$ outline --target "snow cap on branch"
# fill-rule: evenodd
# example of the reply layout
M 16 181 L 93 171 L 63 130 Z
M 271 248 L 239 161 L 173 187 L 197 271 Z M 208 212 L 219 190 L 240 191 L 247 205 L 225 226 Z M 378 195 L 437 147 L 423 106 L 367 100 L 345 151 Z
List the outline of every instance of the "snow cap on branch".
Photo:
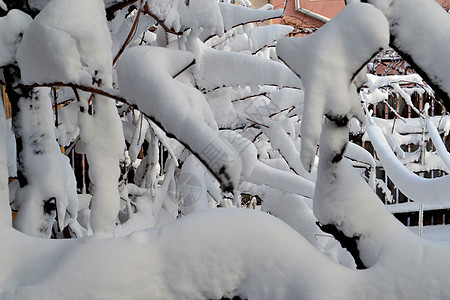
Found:
M 182 32 L 190 28 L 192 29 L 201 28 L 207 29 L 212 32 L 216 33 L 220 36 L 223 35 L 224 27 L 220 10 L 216 0 L 153 0 L 147 2 L 148 8 L 151 13 L 159 19 L 162 20 L 167 28 L 172 29 L 177 32 Z
M 80 0 L 75 2 L 68 0 L 51 0 L 34 19 L 25 33 L 17 54 L 17 60 L 22 72 L 22 78 L 25 83 L 68 82 L 90 84 L 92 80 L 101 81 L 103 85 L 110 86 L 112 82 L 112 68 L 111 39 L 109 29 L 106 22 L 104 3 L 100 0 Z
M 0 17 L 0 67 L 12 63 L 14 63 L 17 49 L 22 39 L 23 34 L 29 25 L 32 20 L 30 16 L 26 14 L 21 11 L 13 9 L 4 17 Z
M 130 103 L 135 105 L 143 112 L 158 123 L 169 134 L 174 136 L 191 150 L 219 180 L 224 190 L 231 190 L 238 184 L 241 168 L 241 162 L 238 154 L 226 140 L 220 137 L 216 129 L 209 126 L 201 113 L 194 109 L 196 106 L 194 102 L 203 102 L 207 106 L 206 100 L 202 93 L 176 80 L 172 77 L 191 64 L 194 58 L 192 53 L 157 47 L 143 46 L 129 49 L 122 57 L 117 67 L 118 82 L 122 93 Z
M 354 116 L 364 119 L 356 91 L 355 79 L 361 80 L 358 75 L 366 63 L 380 50 L 388 46 L 389 38 L 388 22 L 382 13 L 372 5 L 355 3 L 347 6 L 333 19 L 312 35 L 301 38 L 285 38 L 280 40 L 277 45 L 277 54 L 295 73 L 301 77 L 305 91 L 305 104 L 301 132 L 302 136 L 301 157 L 302 163 L 307 170 L 311 169 L 315 156 L 322 125 L 322 117 L 326 115 L 333 120 L 341 120 L 350 119 Z

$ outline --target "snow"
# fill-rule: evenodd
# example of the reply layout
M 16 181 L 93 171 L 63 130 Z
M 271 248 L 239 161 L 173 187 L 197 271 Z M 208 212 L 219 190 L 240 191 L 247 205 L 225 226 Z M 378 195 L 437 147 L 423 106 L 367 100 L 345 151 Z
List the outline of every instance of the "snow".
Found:
M 333 296 L 334 299 L 363 298 L 376 298 L 381 290 L 393 297 L 429 297 L 445 298 L 445 281 L 435 281 L 433 289 L 426 285 L 433 283 L 429 272 L 444 272 L 447 259 L 441 257 L 431 260 L 430 269 L 426 269 L 420 274 L 415 271 L 418 266 L 430 262 L 412 258 L 431 245 L 404 230 L 408 240 L 421 245 L 418 249 L 409 244 L 401 246 L 405 239 L 397 242 L 384 232 L 384 237 L 396 246 L 395 261 L 384 259 L 376 266 L 365 272 L 356 271 L 340 266 L 319 252 L 306 240 L 284 222 L 260 212 L 234 209 L 219 209 L 205 211 L 188 216 L 162 228 L 137 232 L 126 237 L 99 241 L 86 238 L 78 240 L 48 241 L 30 238 L 13 231 L 2 224 L 2 236 L 7 240 L 15 239 L 15 243 L 8 243 L 2 248 L 1 263 L 10 267 L 0 274 L 1 298 L 6 299 L 40 298 L 45 297 L 70 299 L 107 297 L 113 299 L 122 294 L 135 300 L 150 295 L 155 299 L 174 299 L 182 297 L 206 299 L 218 299 L 225 295 L 229 297 L 236 295 L 250 299 L 291 299 L 301 295 L 309 298 Z M 10 260 L 8 256 L 11 252 L 18 258 L 26 255 L 28 260 Z M 24 275 L 15 280 L 9 275 L 19 271 Z M 436 247 L 440 254 L 447 253 L 447 248 Z M 390 256 L 391 251 L 381 252 L 380 258 Z M 409 254 L 405 259 L 398 259 L 397 253 Z M 108 281 L 104 280 L 105 274 L 118 274 L 122 276 L 108 276 Z M 33 253 L 29 253 L 29 248 L 36 249 Z M 233 249 L 224 253 L 223 249 Z M 127 283 L 132 279 L 133 285 Z
M 448 205 L 449 201 L 448 196 L 450 192 L 448 182 L 450 177 L 446 176 L 430 179 L 420 177 L 405 167 L 397 158 L 393 153 L 380 128 L 375 125 L 371 125 L 366 129 L 371 141 L 377 153 L 378 158 L 382 161 L 384 168 L 390 178 L 395 184 L 407 197 L 419 202 L 426 204 L 431 204 Z
M 123 156 L 123 151 L 125 146 L 123 134 L 122 124 L 117 112 L 114 101 L 103 96 L 97 95 L 93 101 L 95 114 L 91 116 L 87 112 L 87 99 L 83 98 L 79 100 L 86 106 L 84 110 L 79 112 L 80 137 L 84 144 L 87 157 L 89 164 L 89 175 L 91 180 L 93 197 L 91 209 L 91 226 L 94 233 L 100 236 L 112 236 L 119 207 L 120 199 L 117 184 L 120 174 L 119 163 Z
M 332 293 L 343 300 L 346 292 L 340 287 L 344 280 L 345 286 L 357 278 L 348 270 L 332 262 L 313 247 L 296 232 L 281 221 L 260 212 L 231 209 L 220 209 L 194 214 L 162 228 L 138 232 L 124 238 L 97 241 L 89 239 L 62 241 L 42 241 L 23 236 L 6 228 L 2 228 L 2 237 L 16 239 L 17 243 L 2 249 L 2 266 L 5 262 L 7 252 L 14 251 L 19 257 L 28 252 L 23 250 L 32 247 L 37 250 L 28 257 L 37 263 L 32 266 L 33 272 L 16 281 L 2 274 L 0 282 L 3 292 L 2 299 L 37 298 L 45 297 L 71 299 L 108 297 L 113 299 L 122 294 L 135 300 L 150 295 L 155 299 L 200 298 L 218 299 L 225 295 L 229 296 L 238 295 L 251 299 L 288 299 L 300 294 L 312 296 L 319 291 L 323 296 Z M 10 274 L 23 269 L 27 264 L 19 259 L 8 263 Z M 236 243 L 236 232 L 241 232 L 246 243 Z M 103 281 L 105 274 L 115 274 L 119 271 L 122 276 L 111 276 L 108 282 Z M 228 248 L 233 245 L 232 251 L 221 251 Z M 129 285 L 127 280 L 132 280 L 135 284 Z M 31 276 L 38 273 L 43 275 L 38 277 Z M 172 247 L 175 240 L 178 246 Z M 58 268 L 52 268 L 57 262 Z M 316 269 L 316 262 L 321 267 Z
M 75 3 L 69 0 L 51 0 L 31 23 L 24 35 L 17 54 L 17 60 L 23 74 L 22 78 L 27 83 L 70 82 L 89 84 L 93 81 L 101 80 L 103 84 L 107 86 L 112 84 L 111 72 L 112 68 L 111 39 L 105 17 L 105 11 L 103 1 L 82 0 Z
M 8 172 L 8 168 L 3 167 L 0 171 L 0 220 L 10 225 L 12 221 L 11 216 L 11 211 L 9 205 L 9 196 L 8 179 L 9 175 Z M 5 116 L 5 112 L 3 104 L 3 100 L 0 103 L 0 166 L 8 166 L 8 125 Z
M 189 106 L 196 101 L 203 101 L 206 105 L 206 101 L 201 93 L 171 77 L 176 74 L 191 63 L 194 58 L 191 53 L 154 47 L 134 47 L 127 51 L 123 56 L 117 67 L 118 80 L 122 94 L 133 104 L 137 105 L 139 109 L 159 123 L 166 133 L 173 135 L 184 144 L 188 146 L 208 167 L 218 178 L 225 189 L 229 189 L 237 184 L 241 168 L 240 160 L 233 148 L 219 136 L 217 131 L 207 125 L 203 119 L 202 113 L 194 110 Z M 147 82 L 155 83 L 149 86 Z
M 346 117 L 350 120 L 354 115 L 363 120 L 360 103 L 355 93 L 356 87 L 352 83 L 361 69 L 367 61 L 381 49 L 387 47 L 389 38 L 387 21 L 380 11 L 368 4 L 355 4 L 349 5 L 338 15 L 312 35 L 298 39 L 294 38 L 283 38 L 277 44 L 277 54 L 302 80 L 305 90 L 305 104 L 302 122 L 302 137 L 301 160 L 306 170 L 311 170 L 321 130 L 322 115 L 327 115 L 332 118 L 341 118 Z M 330 56 L 339 58 L 330 60 Z M 327 81 L 327 85 L 320 84 Z
M 4 66 L 12 63 L 15 61 L 17 49 L 22 39 L 24 33 L 32 20 L 30 16 L 26 14 L 19 10 L 13 9 L 4 17 L 0 17 L 0 66 Z
M 283 25 L 279 24 L 275 24 L 272 26 L 266 26 L 256 27 L 250 31 L 248 36 L 252 53 L 255 53 L 263 48 L 272 44 L 279 39 L 291 33 L 295 29 L 291 26 Z
M 243 6 L 235 5 L 227 3 L 219 3 L 221 14 L 223 18 L 224 28 L 227 31 L 234 27 L 238 25 L 242 25 L 251 22 L 262 21 L 279 17 L 283 15 L 283 9 L 272 10 L 268 10 L 264 8 L 256 10 L 248 8 Z
M 350 118 L 359 117 L 361 130 L 366 130 L 357 90 L 365 80 L 364 65 L 374 53 L 388 44 L 388 23 L 382 13 L 371 5 L 358 3 L 349 4 L 339 15 L 309 37 L 281 40 L 275 49 L 285 64 L 268 58 L 274 55 L 273 47 L 251 54 L 285 35 L 293 28 L 284 26 L 256 28 L 246 22 L 281 16 L 282 10 L 255 10 L 214 0 L 157 0 L 146 3 L 151 11 L 169 28 L 184 33 L 179 36 L 167 33 L 160 23 L 155 34 L 145 31 L 154 21 L 147 17 L 139 24 L 134 37 L 113 69 L 112 56 L 121 46 L 136 15 L 125 18 L 127 8 L 118 13 L 109 30 L 105 18 L 103 1 L 81 0 L 74 4 L 68 0 L 52 0 L 26 30 L 17 58 L 26 83 L 60 81 L 97 86 L 125 100 L 120 105 L 121 120 L 114 101 L 98 94 L 88 103 L 90 93 L 62 88 L 60 95 L 76 98 L 77 102 L 63 109 L 61 117 L 65 124 L 56 133 L 48 88 L 34 89 L 35 100 L 22 98 L 17 126 L 24 140 L 23 161 L 29 185 L 18 189 L 16 227 L 27 233 L 45 237 L 57 214 L 60 229 L 67 225 L 78 238 L 67 240 L 44 240 L 19 233 L 9 225 L 9 211 L 0 217 L 0 299 L 146 299 L 215 299 L 239 297 L 250 299 L 376 299 L 385 294 L 394 299 L 445 299 L 450 297 L 445 279 L 450 265 L 449 248 L 420 238 L 397 221 L 374 193 L 376 161 L 366 150 L 348 142 Z M 429 138 L 420 134 L 425 125 L 423 120 L 397 121 L 395 135 L 385 134 L 393 128 L 392 121 L 369 119 L 369 135 L 384 166 L 391 167 L 406 189 L 420 195 L 419 187 L 428 194 L 427 208 L 446 206 L 446 177 L 423 182 L 406 171 L 390 147 L 409 164 L 417 154 L 401 152 L 401 144 Z M 75 195 L 75 182 L 66 157 L 61 154 L 56 139 L 63 144 L 71 143 L 77 133 L 78 125 L 84 153 L 88 156 L 92 195 Z M 369 77 L 369 94 L 362 94 L 369 103 L 384 101 L 388 95 L 378 91 L 387 84 L 409 100 L 411 90 L 398 90 L 406 77 L 379 79 Z M 333 226 L 354 241 L 365 271 L 355 270 L 355 261 L 330 234 L 324 233 L 316 223 Z M 241 193 L 262 199 L 261 211 L 223 207 L 239 206 Z M 448 132 L 448 119 L 429 118 L 428 128 Z M 42 215 L 42 201 L 56 194 L 56 212 Z M 204 43 L 199 38 L 201 30 L 224 36 Z M 128 181 L 118 166 L 135 169 L 134 183 Z M 0 174 L 0 201 L 5 193 L 6 171 Z M 424 167 L 439 165 L 439 156 L 432 154 Z M 5 141 L 8 124 L 1 122 L 0 140 Z M 419 89 L 425 89 L 420 77 L 410 76 Z M 137 157 L 145 140 L 149 144 L 142 159 Z M 369 185 L 361 175 L 361 169 L 370 171 Z M 0 163 L 4 166 L 8 157 L 0 149 Z M 433 141 L 440 142 L 439 132 L 429 132 Z M 400 134 L 419 130 L 419 134 L 406 138 Z M 46 0 L 33 0 L 32 5 L 44 5 Z M 125 152 L 124 135 L 131 145 Z M 319 163 L 316 153 L 320 136 Z M 238 2 L 249 7 L 248 0 Z M 10 184 L 10 193 L 17 189 Z
M 428 240 L 445 245 L 450 246 L 450 229 L 448 225 L 437 225 L 433 226 L 424 226 L 423 229 L 422 237 L 427 240 Z M 409 228 L 412 232 L 417 234 L 418 233 L 418 229 L 417 225 Z
M 427 124 L 428 134 L 429 134 L 438 153 L 440 157 L 443 161 L 445 163 L 446 167 L 450 169 L 450 155 L 447 150 L 440 136 L 436 127 L 433 122 L 432 122 L 429 118 L 426 123 Z
M 190 28 L 195 29 L 200 28 L 204 28 L 217 34 L 222 35 L 224 31 L 224 27 L 220 10 L 217 1 L 213 0 L 199 0 L 195 1 L 175 0 L 165 1 L 167 0 L 157 0 L 147 2 L 148 8 L 159 20 L 162 20 L 167 27 L 176 31 L 177 32 L 182 32 Z
M 49 94 L 50 88 L 39 88 L 34 90 L 30 98 L 26 99 L 22 98 L 19 102 L 20 113 L 17 118 L 16 125 L 22 139 L 21 164 L 27 166 L 21 170 L 26 178 L 28 184 L 19 189 L 16 194 L 15 206 L 21 209 L 14 221 L 14 227 L 30 235 L 45 237 L 50 237 L 53 221 L 58 215 L 58 225 L 61 231 L 72 219 L 76 219 L 78 208 L 78 203 L 76 193 L 76 182 L 67 157 L 60 152 L 60 148 L 56 141 L 51 104 Z M 56 211 L 50 212 L 44 212 L 44 201 L 50 201 L 53 197 L 56 207 Z M 42 170 L 46 170 L 46 174 L 42 174 Z
M 209 91 L 224 86 L 230 86 L 234 87 L 241 86 L 247 86 L 256 87 L 259 85 L 269 85 L 293 87 L 301 87 L 301 82 L 292 71 L 282 64 L 274 61 L 267 61 L 266 59 L 255 56 L 250 56 L 246 54 L 214 50 L 206 48 L 199 62 L 199 70 L 196 79 L 197 84 L 203 89 Z
M 400 53 L 406 54 L 409 58 L 410 62 L 419 67 L 417 71 L 421 71 L 425 73 L 433 85 L 446 94 L 440 93 L 442 97 L 448 99 L 450 92 L 450 80 L 448 75 L 449 63 L 447 59 L 447 53 L 450 46 L 450 39 L 446 33 L 446 28 L 450 28 L 450 18 L 447 12 L 439 5 L 437 1 L 429 0 L 425 1 L 417 0 L 412 1 L 408 0 L 369 0 L 368 2 L 372 4 L 384 13 L 389 22 L 392 40 L 391 42 Z M 434 38 L 437 36 L 441 37 L 438 39 Z

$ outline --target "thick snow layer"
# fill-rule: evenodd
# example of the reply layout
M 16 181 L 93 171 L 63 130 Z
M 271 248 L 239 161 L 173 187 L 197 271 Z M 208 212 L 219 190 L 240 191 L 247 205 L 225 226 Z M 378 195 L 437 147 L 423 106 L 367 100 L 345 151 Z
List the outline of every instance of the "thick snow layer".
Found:
M 21 159 L 22 171 L 27 180 L 27 184 L 16 192 L 16 204 L 20 211 L 14 221 L 14 226 L 23 232 L 34 236 L 49 237 L 51 232 L 54 219 L 58 215 L 58 226 L 61 231 L 72 219 L 76 219 L 78 208 L 78 202 L 76 194 L 76 182 L 68 158 L 60 152 L 60 148 L 56 141 L 51 102 L 49 95 L 50 88 L 39 88 L 34 90 L 30 98 L 22 98 L 19 102 L 20 112 L 17 118 L 16 125 L 22 140 Z M 44 201 L 50 201 L 53 197 L 56 208 L 56 216 L 44 211 Z
M 314 195 L 314 183 L 311 181 L 293 173 L 289 171 L 280 170 L 269 166 L 259 161 L 258 161 L 252 171 L 252 173 L 244 180 L 260 185 L 266 185 L 279 190 L 289 193 L 300 195 L 312 199 Z
M 221 13 L 218 4 L 216 0 L 169 0 L 153 0 L 147 2 L 148 7 L 151 12 L 169 28 L 173 29 L 178 32 L 184 31 L 190 28 L 194 29 L 199 28 L 204 28 L 217 34 L 222 35 L 224 31 L 223 23 Z
M 89 164 L 89 175 L 91 180 L 93 197 L 91 209 L 91 227 L 95 234 L 112 236 L 119 207 L 120 198 L 117 185 L 120 174 L 119 163 L 122 158 L 125 145 L 122 126 L 114 101 L 103 96 L 97 95 L 93 101 L 93 108 L 95 112 L 92 116 L 87 113 L 87 99 L 83 98 L 81 99 L 84 110 L 79 112 L 80 137 L 84 144 L 87 157 Z
M 445 176 L 437 178 L 431 179 L 420 177 L 412 172 L 401 163 L 392 151 L 383 133 L 379 127 L 375 125 L 371 125 L 367 128 L 367 132 L 381 162 L 389 177 L 400 190 L 408 197 L 416 201 L 426 204 L 446 204 L 450 203 L 450 199 L 448 196 L 450 193 L 450 176 Z
M 191 149 L 222 183 L 225 190 L 236 186 L 240 175 L 241 167 L 239 156 L 229 143 L 219 137 L 218 132 L 205 123 L 202 114 L 192 109 L 194 101 L 207 106 L 206 100 L 201 93 L 171 77 L 176 74 L 192 62 L 193 56 L 188 52 L 178 51 L 155 47 L 133 47 L 122 56 L 117 68 L 118 79 L 121 91 L 130 103 L 136 105 L 139 109 L 159 123 L 166 132 L 173 135 L 180 141 Z
M 322 116 L 327 115 L 332 118 L 340 119 L 344 117 L 351 118 L 356 115 L 362 120 L 361 106 L 356 93 L 356 89 L 352 82 L 365 64 L 374 54 L 388 45 L 389 36 L 388 29 L 388 24 L 382 13 L 371 5 L 354 3 L 347 6 L 334 18 L 310 36 L 299 38 L 285 38 L 280 40 L 276 47 L 278 56 L 298 75 L 302 78 L 305 90 L 305 104 L 302 122 L 302 137 L 301 160 L 306 169 L 310 170 L 316 154 L 317 144 L 321 132 Z
M 382 229 L 383 236 L 374 235 L 374 239 L 384 239 L 383 247 L 379 253 L 379 262 L 367 271 L 355 271 L 339 265 L 319 252 L 310 243 L 282 221 L 261 212 L 233 209 L 216 209 L 193 214 L 161 228 L 137 232 L 123 238 L 100 240 L 86 238 L 78 240 L 41 240 L 22 235 L 1 223 L 1 235 L 6 242 L 0 251 L 0 262 L 3 267 L 0 271 L 0 295 L 2 299 L 41 299 L 45 298 L 86 299 L 104 298 L 115 299 L 122 297 L 137 299 L 151 297 L 155 299 L 219 299 L 223 296 L 232 297 L 236 295 L 249 299 L 322 299 L 333 295 L 333 299 L 365 298 L 375 299 L 387 294 L 392 298 L 443 299 L 448 298 L 447 282 L 440 279 L 448 273 L 448 247 L 434 245 L 420 239 L 403 227 L 381 225 L 380 220 L 375 224 Z M 12 254 L 17 259 L 11 260 Z M 398 238 L 400 232 L 404 237 Z
M 83 0 L 75 2 L 68 0 L 51 0 L 32 22 L 25 33 L 17 54 L 17 60 L 22 72 L 22 79 L 27 83 L 70 82 L 91 84 L 92 80 L 101 81 L 103 85 L 109 86 L 113 83 L 111 75 L 112 69 L 111 39 L 105 16 L 104 2 L 100 0 Z
M 221 51 L 206 48 L 199 62 L 199 70 L 196 76 L 197 84 L 202 88 L 206 90 L 212 90 L 219 87 L 226 86 L 246 86 L 257 87 L 259 85 L 269 85 L 295 87 L 301 87 L 301 81 L 294 73 L 281 63 L 273 61 L 269 61 L 266 59 L 241 53 Z
M 422 238 L 442 244 L 449 246 L 450 246 L 450 226 L 446 225 L 436 225 L 434 226 L 425 226 L 423 227 Z M 409 228 L 412 232 L 417 234 L 418 232 L 418 228 L 419 227 L 415 226 L 413 227 L 409 227 Z
M 16 59 L 16 52 L 22 39 L 23 34 L 28 27 L 33 18 L 21 11 L 13 9 L 4 17 L 0 17 L 0 67 L 9 64 L 14 63 Z
M 282 9 L 273 10 L 259 9 L 252 9 L 247 7 L 226 3 L 219 3 L 220 10 L 223 18 L 224 28 L 227 31 L 236 26 L 241 25 L 252 22 L 262 21 L 275 18 L 279 18 L 284 14 Z
M 442 282 L 438 278 L 444 274 L 450 263 L 448 256 L 449 248 L 440 246 L 420 239 L 414 235 L 400 223 L 389 213 L 376 195 L 345 159 L 334 163 L 336 152 L 341 146 L 336 144 L 335 139 L 347 139 L 348 133 L 346 129 L 337 127 L 328 120 L 324 126 L 321 137 L 321 151 L 314 203 L 314 212 L 320 222 L 324 224 L 333 224 L 347 236 L 356 238 L 360 257 L 365 266 L 369 267 L 368 272 L 373 274 L 382 269 L 392 275 L 399 270 L 403 271 L 413 265 L 414 271 L 401 275 L 396 285 L 403 295 L 393 296 L 404 299 L 410 297 L 419 299 L 426 298 L 427 293 L 437 292 L 433 297 L 445 298 L 446 288 L 439 283 L 439 287 L 435 286 L 436 282 Z M 383 281 L 390 281 L 392 277 L 384 278 L 376 278 L 374 285 L 378 286 Z M 412 286 L 407 286 L 414 282 Z
M 443 161 L 445 163 L 446 167 L 450 169 L 450 154 L 447 150 L 434 123 L 429 119 L 428 119 L 426 125 L 427 123 L 428 134 L 429 134 L 438 153 L 440 157 Z
M 5 116 L 5 111 L 3 105 L 3 101 L 0 101 L 0 166 L 2 166 L 0 169 L 0 220 L 7 224 L 11 224 L 11 211 L 9 205 L 9 196 L 8 179 L 9 175 L 7 165 L 8 167 L 8 125 Z
M 440 93 L 442 98 L 448 100 L 450 93 L 450 78 L 447 73 L 450 66 L 448 58 L 448 52 L 450 48 L 450 38 L 447 31 L 450 26 L 450 16 L 440 5 L 437 1 L 431 0 L 368 0 L 368 2 L 374 5 L 384 13 L 390 24 L 391 43 L 400 54 L 405 54 L 408 58 L 409 62 L 417 66 L 416 70 L 422 72 L 423 77 L 427 76 L 431 81 L 435 88 L 444 92 L 446 94 Z
M 317 220 L 313 214 L 312 210 L 305 201 L 303 197 L 291 194 L 285 194 L 279 191 L 271 190 L 266 190 L 262 195 L 262 205 L 261 210 L 269 213 L 284 221 L 299 233 L 321 252 L 340 264 L 356 269 L 355 263 L 349 252 L 343 249 L 339 243 L 335 240 L 333 236 L 322 231 L 316 224 Z
M 267 46 L 272 45 L 276 41 L 292 32 L 295 29 L 291 26 L 283 25 L 279 24 L 275 24 L 271 26 L 264 26 L 256 27 L 251 30 L 248 36 L 250 45 L 250 49 L 253 54 Z

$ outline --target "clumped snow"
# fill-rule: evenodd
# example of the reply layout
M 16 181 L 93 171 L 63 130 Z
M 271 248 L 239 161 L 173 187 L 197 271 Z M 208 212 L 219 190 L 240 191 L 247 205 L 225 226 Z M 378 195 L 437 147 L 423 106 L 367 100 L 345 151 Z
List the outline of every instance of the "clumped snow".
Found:
M 283 25 L 279 24 L 275 24 L 272 26 L 266 26 L 256 27 L 250 31 L 248 36 L 250 45 L 251 53 L 255 53 L 260 50 L 267 46 L 271 45 L 276 41 L 292 32 L 295 29 L 291 26 Z
M 236 26 L 241 25 L 252 22 L 262 21 L 279 17 L 283 16 L 283 9 L 272 10 L 268 10 L 264 8 L 256 10 L 248 8 L 243 6 L 235 5 L 227 3 L 219 3 L 220 10 L 223 18 L 224 25 L 224 29 L 227 31 Z
M 194 89 L 172 78 L 176 74 L 192 62 L 193 56 L 189 52 L 185 52 L 155 47 L 135 47 L 127 51 L 123 56 L 117 67 L 118 80 L 122 94 L 133 104 L 137 106 L 140 110 L 156 120 L 168 134 L 174 135 L 180 141 L 191 149 L 208 167 L 220 180 L 225 190 L 237 185 L 241 168 L 240 160 L 234 149 L 218 135 L 218 132 L 206 124 L 201 113 L 192 109 L 190 103 L 197 101 L 202 101 L 206 104 L 203 95 Z M 153 85 L 147 85 L 150 81 Z
M 203 28 L 219 35 L 222 35 L 224 31 L 224 27 L 220 10 L 217 1 L 213 0 L 169 0 L 153 0 L 147 2 L 149 10 L 168 27 L 178 32 L 182 32 L 190 28 L 192 29 Z
M 16 52 L 21 41 L 24 33 L 27 28 L 32 20 L 30 16 L 21 11 L 13 9 L 14 10 L 9 11 L 7 15 L 3 17 L 0 17 L 0 66 L 2 66 L 13 63 L 16 58 Z
M 11 216 L 9 204 L 9 197 L 8 176 L 9 178 L 8 169 L 4 167 L 8 165 L 8 131 L 9 131 L 7 122 L 5 116 L 5 111 L 3 105 L 3 101 L 0 102 L 0 165 L 3 166 L 0 170 L 0 220 L 8 224 L 11 224 Z
M 28 183 L 17 191 L 15 204 L 20 211 L 14 221 L 14 227 L 28 234 L 43 237 L 50 237 L 54 219 L 58 217 L 58 224 L 60 231 L 77 217 L 78 205 L 76 193 L 76 182 L 67 157 L 60 152 L 60 148 L 56 141 L 51 104 L 49 94 L 50 88 L 37 88 L 29 98 L 19 100 L 20 113 L 17 118 L 16 129 L 20 134 L 22 140 L 21 161 L 23 174 Z M 44 202 L 53 200 L 57 210 L 46 211 Z M 46 170 L 44 175 L 41 170 Z
M 368 152 L 348 141 L 348 121 L 355 116 L 365 121 L 356 91 L 367 77 L 361 70 L 374 53 L 388 44 L 388 23 L 380 11 L 368 4 L 352 3 L 320 30 L 306 38 L 280 40 L 276 53 L 294 72 L 280 62 L 266 59 L 276 55 L 271 47 L 258 52 L 258 57 L 250 54 L 290 32 L 291 28 L 282 26 L 260 29 L 244 23 L 281 16 L 283 10 L 256 10 L 211 0 L 155 0 L 147 3 L 150 12 L 170 29 L 184 33 L 178 36 L 170 34 L 159 24 L 155 33 L 145 30 L 155 22 L 145 16 L 113 72 L 112 53 L 117 53 L 130 29 L 135 15 L 126 16 L 126 9 L 116 14 L 122 19 L 106 24 L 103 1 L 84 0 L 73 3 L 68 0 L 52 0 L 30 25 L 19 48 L 18 61 L 26 83 L 57 81 L 93 85 L 118 95 L 133 107 L 121 103 L 119 119 L 114 101 L 97 94 L 89 104 L 89 92 L 69 91 L 78 103 L 61 115 L 69 124 L 54 135 L 53 115 L 47 89 L 36 89 L 37 103 L 22 101 L 20 125 L 25 142 L 23 157 L 30 181 L 27 187 L 18 190 L 17 206 L 23 205 L 15 222 L 25 226 L 22 231 L 35 234 L 36 225 L 26 228 L 27 221 L 52 226 L 57 211 L 59 227 L 69 226 L 79 239 L 65 240 L 44 240 L 24 235 L 11 228 L 8 217 L 0 218 L 0 236 L 3 242 L 0 252 L 0 299 L 93 299 L 97 298 L 214 299 L 240 297 L 246 299 L 376 299 L 386 294 L 395 299 L 445 299 L 450 297 L 445 279 L 450 263 L 449 248 L 420 239 L 394 219 L 374 193 L 376 162 Z M 59 152 L 56 137 L 65 145 L 76 135 L 77 123 L 89 162 L 92 196 L 80 196 L 79 212 L 71 198 L 75 184 L 71 179 L 67 159 Z M 401 138 L 399 134 L 424 125 L 423 121 L 412 120 L 412 125 L 397 125 L 397 134 L 388 142 L 381 129 L 372 124 L 368 130 L 377 132 L 374 139 L 387 153 L 386 165 L 397 159 L 388 147 L 393 147 L 409 161 L 414 156 L 400 151 L 402 144 L 417 138 Z M 355 262 L 332 236 L 320 230 L 315 221 L 333 226 L 357 243 L 356 254 L 368 271 L 355 271 Z M 246 209 L 207 208 L 240 206 L 240 193 L 251 195 L 253 206 L 258 196 L 263 202 L 262 210 L 273 215 Z M 369 76 L 369 94 L 363 95 L 371 103 L 383 102 L 388 95 L 376 91 L 385 83 Z M 57 195 L 55 212 L 48 216 L 42 214 L 41 202 L 25 202 L 52 196 L 48 192 Z M 134 184 L 120 177 L 119 163 L 135 170 Z M 387 82 L 409 102 L 411 90 L 400 91 L 394 79 Z M 368 185 L 352 164 L 370 171 Z M 0 198 L 5 192 L 7 173 L 0 174 Z M 450 123 L 444 118 L 438 127 L 448 134 Z M 224 33 L 204 44 L 198 37 Z M 137 156 L 146 140 L 148 149 L 142 160 Z M 376 120 L 378 125 L 393 128 L 388 121 Z M 6 141 L 2 134 L 7 125 L 0 123 L 0 140 Z M 124 134 L 131 145 L 124 154 Z M 409 79 L 422 88 L 420 76 Z M 430 117 L 430 129 L 439 121 Z M 46 1 L 34 0 L 33 5 L 44 5 Z M 320 135 L 319 165 L 316 154 Z M 0 152 L 0 162 L 5 165 L 5 155 Z M 238 2 L 249 7 L 248 0 Z
M 361 121 L 363 119 L 360 102 L 356 94 L 356 87 L 352 82 L 356 79 L 358 73 L 374 54 L 388 45 L 388 24 L 382 13 L 371 5 L 363 4 L 350 4 L 343 11 L 313 34 L 302 38 L 283 38 L 277 44 L 277 54 L 302 80 L 305 90 L 305 104 L 302 121 L 302 137 L 301 160 L 306 170 L 311 170 L 314 159 L 321 130 L 322 116 L 326 115 L 331 119 L 351 118 L 356 115 Z M 337 59 L 329 59 L 332 55 Z
M 426 204 L 448 204 L 449 200 L 448 196 L 450 192 L 449 184 L 450 176 L 445 176 L 432 179 L 423 178 L 415 174 L 401 163 L 392 151 L 391 148 L 387 142 L 385 136 L 379 127 L 375 125 L 371 125 L 367 128 L 367 132 L 380 160 L 389 177 L 402 192 L 408 197 L 416 201 Z
M 75 2 L 67 0 L 51 0 L 31 23 L 24 35 L 17 54 L 17 60 L 21 69 L 25 83 L 69 82 L 89 84 L 93 81 L 102 80 L 105 85 L 111 85 L 112 79 L 108 79 L 112 71 L 111 39 L 105 17 L 105 10 L 103 1 L 97 0 L 84 0 Z
M 450 49 L 450 38 L 447 33 L 447 30 L 450 26 L 450 16 L 441 6 L 437 1 L 431 0 L 367 0 L 367 2 L 372 4 L 383 12 L 389 22 L 391 38 L 391 43 L 399 53 L 407 59 L 424 78 L 428 78 L 429 83 L 443 99 L 449 100 L 450 90 L 450 77 L 448 76 L 449 62 L 447 58 L 448 49 Z
M 224 51 L 219 51 L 212 49 L 205 49 L 203 54 L 199 63 L 199 70 L 196 76 L 197 84 L 202 88 L 208 91 L 224 86 L 250 86 L 256 88 L 260 85 L 269 85 L 293 87 L 301 87 L 301 81 L 296 77 L 294 73 L 281 63 L 273 61 L 267 61 L 266 59 L 241 53 L 228 52 Z

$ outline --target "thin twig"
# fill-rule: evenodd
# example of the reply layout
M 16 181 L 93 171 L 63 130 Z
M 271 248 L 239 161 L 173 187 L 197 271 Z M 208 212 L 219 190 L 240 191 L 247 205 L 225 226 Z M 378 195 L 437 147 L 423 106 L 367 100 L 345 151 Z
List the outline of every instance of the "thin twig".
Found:
M 265 125 L 266 124 L 259 123 L 251 119 L 247 118 L 245 119 L 257 125 L 262 126 L 267 128 L 271 128 L 269 126 Z
M 178 32 L 174 30 L 169 28 L 165 25 L 163 20 L 161 20 L 149 10 L 148 5 L 149 4 L 145 3 L 144 8 L 144 13 L 149 15 L 150 16 L 155 20 L 156 20 L 159 25 L 167 32 L 176 35 L 181 35 L 184 33 L 182 32 Z
M 258 94 L 254 95 L 250 95 L 239 99 L 231 100 L 232 103 L 235 102 L 246 100 L 250 98 L 261 96 L 263 96 L 267 97 L 267 92 L 265 92 Z
M 114 66 L 121 55 L 124 51 L 127 46 L 130 42 L 132 38 L 133 38 L 135 34 L 137 29 L 137 25 L 139 21 L 141 12 L 142 12 L 142 8 L 143 0 L 140 0 L 140 7 L 138 11 L 135 19 L 128 35 L 122 46 L 118 52 L 113 60 L 113 64 Z
M 174 79 L 179 76 L 179 75 L 185 71 L 197 62 L 195 61 L 197 60 L 193 59 L 192 62 L 181 70 L 172 77 Z

